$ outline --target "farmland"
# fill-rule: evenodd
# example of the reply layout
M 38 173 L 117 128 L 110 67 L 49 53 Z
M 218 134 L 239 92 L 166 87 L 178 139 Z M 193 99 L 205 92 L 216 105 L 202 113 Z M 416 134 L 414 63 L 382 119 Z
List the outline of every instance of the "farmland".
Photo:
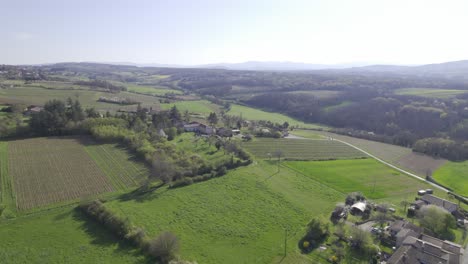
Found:
M 278 150 L 282 150 L 282 158 L 286 159 L 301 160 L 316 160 L 339 159 L 349 159 L 364 158 L 367 156 L 359 151 L 340 142 L 329 140 L 294 139 L 282 139 L 258 138 L 253 141 L 242 143 L 251 153 L 260 158 L 267 158 L 274 157 L 274 153 Z
M 8 143 L 8 171 L 10 176 L 14 182 L 14 189 L 17 201 L 17 206 L 19 210 L 25 210 L 60 202 L 66 201 L 113 191 L 114 189 L 111 183 L 107 177 L 85 151 L 77 140 L 72 138 L 38 138 L 12 141 Z
M 399 95 L 410 95 L 423 97 L 434 98 L 442 98 L 440 99 L 448 98 L 452 98 L 458 95 L 463 94 L 468 92 L 468 91 L 464 90 L 446 89 L 442 89 L 420 88 L 404 88 L 402 89 L 398 89 L 394 92 Z
M 358 190 L 362 192 L 367 197 L 373 199 L 380 199 L 395 196 L 413 195 L 418 188 L 427 187 L 428 184 L 411 178 L 383 165 L 372 159 L 361 159 L 359 160 L 341 160 L 337 161 L 309 162 L 287 161 L 283 164 L 288 167 L 306 175 L 311 178 L 344 194 Z
M 297 120 L 282 114 L 268 112 L 253 108 L 241 105 L 231 104 L 231 107 L 227 114 L 241 116 L 245 119 L 250 120 L 263 120 L 270 121 L 274 123 L 278 123 L 283 124 L 284 122 L 288 122 L 290 126 L 295 126 L 305 128 L 326 128 L 320 125 L 305 123 Z
M 370 198 L 393 202 L 397 208 L 401 200 L 413 196 L 418 188 L 428 188 L 428 184 L 403 175 L 371 159 L 359 160 L 313 161 L 287 161 L 277 170 L 276 162 L 260 161 L 253 165 L 231 171 L 225 176 L 178 189 L 160 189 L 144 197 L 144 203 L 138 200 L 116 201 L 107 202 L 107 206 L 116 212 L 128 217 L 137 225 L 145 227 L 151 236 L 166 230 L 173 232 L 181 239 L 182 244 L 181 252 L 182 258 L 203 263 L 269 263 L 283 254 L 284 228 L 288 228 L 288 259 L 302 259 L 296 246 L 303 233 L 304 226 L 312 217 L 320 214 L 327 215 L 336 203 L 343 200 L 348 191 L 361 191 Z M 305 256 L 304 263 L 318 263 L 315 254 Z M 320 258 L 321 263 L 327 262 Z
M 140 85 L 132 84 L 124 84 L 127 88 L 129 92 L 144 94 L 155 96 L 160 96 L 165 95 L 169 93 L 176 94 L 182 94 L 182 92 L 178 90 L 171 89 L 163 87 L 156 87 Z
M 7 142 L 0 142 L 0 218 L 7 218 L 14 217 L 15 205 L 16 207 L 15 200 L 13 189 L 12 182 L 8 172 L 8 146 Z
M 0 221 L 0 262 L 4 264 L 23 263 L 113 263 L 118 264 L 145 263 L 142 254 L 130 245 L 118 241 L 116 237 L 97 223 L 88 220 L 70 206 L 7 221 Z
M 62 90 L 46 89 L 35 87 L 16 87 L 12 88 L 0 89 L 0 103 L 20 103 L 30 105 L 42 105 L 47 101 L 53 99 L 58 99 L 65 100 L 70 97 L 79 99 L 83 107 L 95 107 L 97 110 L 114 112 L 120 109 L 130 110 L 134 110 L 138 107 L 135 105 L 123 105 L 106 103 L 97 101 L 101 96 L 108 97 L 117 97 L 128 98 L 142 103 L 142 107 L 151 107 L 154 109 L 159 109 L 159 104 L 158 99 L 152 96 L 143 95 L 126 92 L 121 92 L 117 94 L 96 91 L 88 90 Z
M 175 105 L 177 107 L 179 111 L 183 112 L 187 111 L 190 113 L 208 114 L 212 112 L 218 112 L 220 107 L 216 105 L 204 100 L 197 100 L 195 101 L 178 101 L 174 103 L 162 104 L 161 105 L 161 109 L 165 109 L 166 110 L 171 108 Z
M 127 150 L 115 144 L 97 144 L 89 140 L 85 145 L 85 150 L 98 166 L 110 179 L 115 189 L 122 190 L 128 190 L 128 188 L 139 186 L 144 180 L 146 180 L 149 173 L 148 168 L 141 162 L 136 161 L 136 158 L 130 155 Z
M 433 172 L 433 176 L 436 181 L 448 187 L 453 189 L 456 193 L 464 196 L 468 196 L 468 184 L 467 180 L 468 166 L 468 161 L 462 162 L 448 162 Z

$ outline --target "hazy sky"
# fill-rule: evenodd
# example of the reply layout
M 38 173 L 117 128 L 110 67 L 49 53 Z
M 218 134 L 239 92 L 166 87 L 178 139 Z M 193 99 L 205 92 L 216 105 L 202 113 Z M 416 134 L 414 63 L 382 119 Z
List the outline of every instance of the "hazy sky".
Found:
M 112 0 L 29 0 L 0 0 L 0 64 L 28 64 L 73 61 L 128 62 L 146 63 L 201 64 L 220 62 L 240 62 L 252 60 L 269 61 L 289 61 L 313 63 L 378 62 L 409 64 L 418 64 L 468 59 L 468 1 L 433 0 L 286 0 L 282 1 L 228 0 L 130 0 L 126 1 Z

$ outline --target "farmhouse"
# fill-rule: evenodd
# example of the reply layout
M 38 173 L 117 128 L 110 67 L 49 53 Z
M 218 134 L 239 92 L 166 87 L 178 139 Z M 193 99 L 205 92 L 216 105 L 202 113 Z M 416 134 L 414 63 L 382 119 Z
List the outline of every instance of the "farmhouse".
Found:
M 37 113 L 43 110 L 43 107 L 32 105 L 28 107 L 27 107 L 24 112 L 24 115 L 30 115 L 34 113 Z
M 439 207 L 441 207 L 452 213 L 452 214 L 458 210 L 458 205 L 456 204 L 441 198 L 435 196 L 430 194 L 426 194 L 422 196 L 420 200 L 421 200 L 427 204 L 428 205 L 430 204 L 435 205 Z
M 438 264 L 457 264 L 462 263 L 462 258 L 464 251 L 462 246 L 448 241 L 444 241 L 425 235 L 418 238 L 413 236 L 409 236 L 403 241 L 401 245 L 390 258 L 387 262 L 389 264 Z
M 214 127 L 210 126 L 197 122 L 192 122 L 188 124 L 186 124 L 183 126 L 185 131 L 188 132 L 192 132 L 210 135 L 216 133 L 216 129 Z
M 418 237 L 422 234 L 423 230 L 424 229 L 413 224 L 403 220 L 398 220 L 394 222 L 393 222 L 389 229 L 390 234 L 392 238 L 396 241 L 396 246 L 401 246 L 401 245 L 406 238 L 411 236 L 414 237 Z

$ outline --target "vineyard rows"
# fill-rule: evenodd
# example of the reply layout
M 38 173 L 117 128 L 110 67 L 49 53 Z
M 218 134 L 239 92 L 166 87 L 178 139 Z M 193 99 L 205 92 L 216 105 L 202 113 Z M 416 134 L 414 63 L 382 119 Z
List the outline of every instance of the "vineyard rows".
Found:
M 11 141 L 8 145 L 8 151 L 9 175 L 13 180 L 17 206 L 18 210 L 25 210 L 54 203 L 71 200 L 113 191 L 114 189 L 111 182 L 86 152 L 77 139 L 71 138 L 35 138 L 30 139 Z
M 339 159 L 353 159 L 366 157 L 366 155 L 361 152 L 342 143 L 336 141 L 330 140 L 293 139 L 283 139 L 261 138 L 258 138 L 254 141 L 244 143 L 244 145 L 252 154 L 260 158 L 264 158 L 275 157 L 275 152 L 280 149 L 282 153 L 282 158 L 293 160 L 316 160 Z

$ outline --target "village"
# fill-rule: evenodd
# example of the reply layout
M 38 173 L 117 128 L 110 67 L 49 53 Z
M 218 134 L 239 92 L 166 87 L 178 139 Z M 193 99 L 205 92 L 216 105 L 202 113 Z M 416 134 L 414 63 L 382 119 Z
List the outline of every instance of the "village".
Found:
M 467 212 L 459 205 L 434 195 L 432 189 L 418 191 L 414 202 L 409 203 L 404 201 L 401 204 L 406 212 L 406 218 L 400 216 L 395 213 L 396 209 L 386 204 L 377 204 L 367 200 L 361 193 L 353 193 L 349 194 L 344 204 L 338 205 L 332 213 L 330 219 L 335 225 L 344 224 L 366 233 L 370 233 L 375 243 L 380 244 L 372 263 L 391 264 L 463 264 L 464 247 L 460 245 L 443 238 L 445 235 L 433 231 L 438 228 L 424 225 L 425 221 L 434 225 L 449 225 L 441 228 L 449 232 L 451 228 L 458 228 L 462 230 L 464 236 L 466 236 L 466 228 L 468 227 Z M 446 214 L 440 222 L 432 221 L 436 216 L 425 212 L 432 209 Z M 341 238 L 354 248 L 357 243 L 362 243 L 358 239 L 350 236 Z M 336 236 L 342 236 L 341 231 L 335 231 Z M 457 223 L 451 225 L 448 223 Z

